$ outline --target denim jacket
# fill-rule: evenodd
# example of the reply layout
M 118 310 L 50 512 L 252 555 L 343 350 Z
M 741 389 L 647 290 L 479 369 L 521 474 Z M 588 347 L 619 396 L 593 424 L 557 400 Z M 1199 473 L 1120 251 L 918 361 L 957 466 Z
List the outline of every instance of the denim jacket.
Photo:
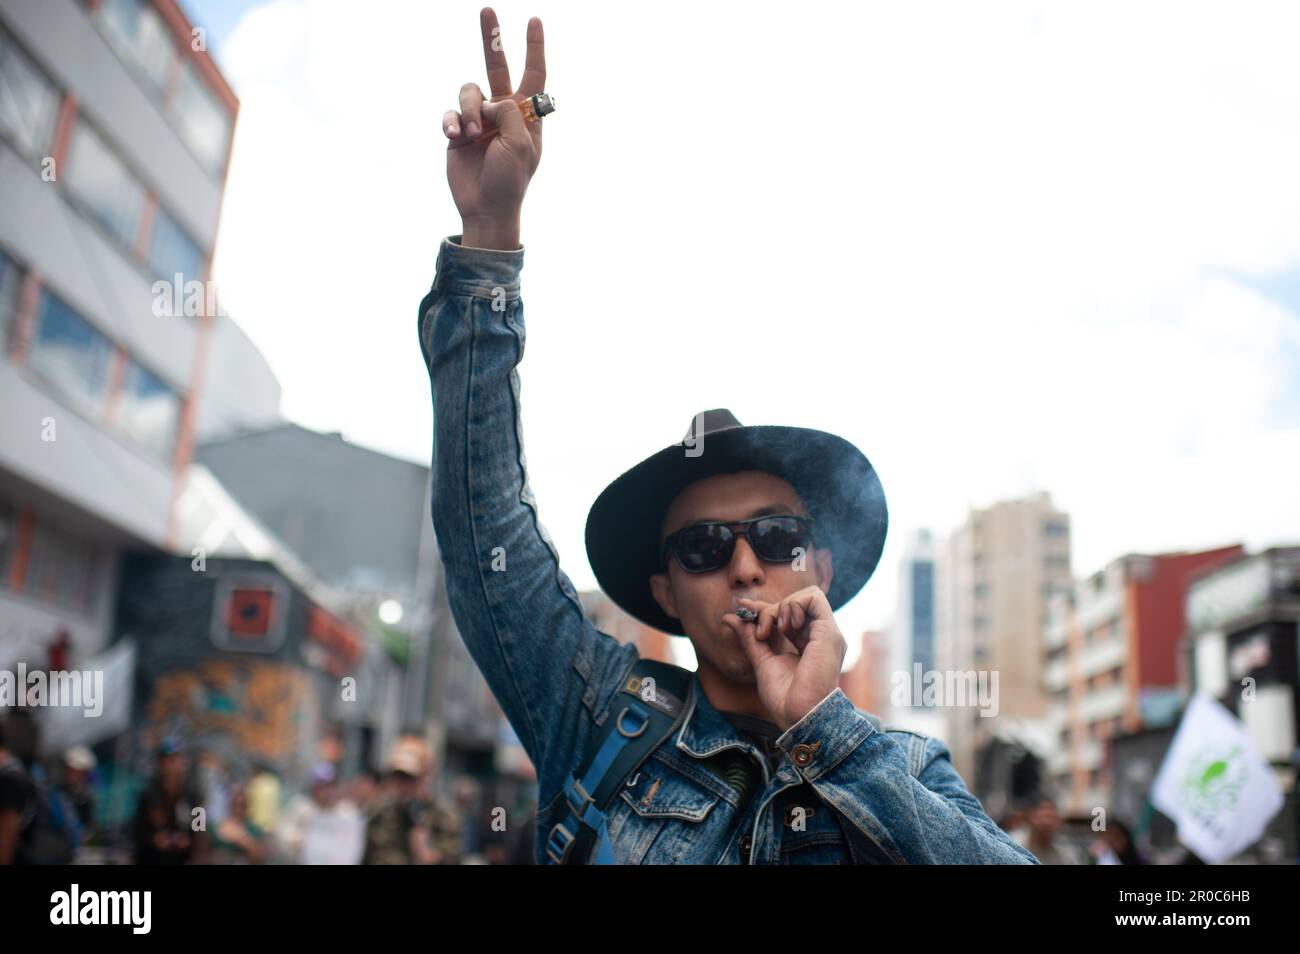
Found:
M 432 515 L 454 619 L 472 655 L 537 770 L 539 797 L 535 850 L 540 863 L 549 831 L 566 816 L 563 786 L 577 769 L 636 655 L 636 647 L 621 644 L 590 622 L 539 516 L 526 471 L 517 366 L 525 353 L 525 325 L 519 285 L 524 251 L 466 249 L 455 235 L 441 244 L 433 288 L 420 304 L 419 334 L 432 385 L 434 428 Z M 630 777 L 608 811 L 608 831 L 618 863 L 709 864 L 1037 863 L 1035 858 L 995 825 L 962 783 L 941 740 L 884 727 L 837 688 L 779 738 L 777 745 L 785 754 L 776 772 L 710 703 L 694 675 L 683 722 Z M 748 753 L 761 771 L 762 782 L 745 799 L 704 761 L 726 748 Z

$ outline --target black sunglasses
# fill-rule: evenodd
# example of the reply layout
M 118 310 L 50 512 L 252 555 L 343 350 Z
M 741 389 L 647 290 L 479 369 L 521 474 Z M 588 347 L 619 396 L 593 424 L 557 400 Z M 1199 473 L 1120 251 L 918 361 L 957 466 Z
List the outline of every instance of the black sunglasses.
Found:
M 689 573 L 711 572 L 730 563 L 735 548 L 738 527 L 758 557 L 767 562 L 792 563 L 802 550 L 805 555 L 813 542 L 813 523 L 808 518 L 790 515 L 771 515 L 733 522 L 715 522 L 696 524 L 675 532 L 665 540 L 661 568 L 666 569 L 669 556 L 673 555 L 683 570 Z

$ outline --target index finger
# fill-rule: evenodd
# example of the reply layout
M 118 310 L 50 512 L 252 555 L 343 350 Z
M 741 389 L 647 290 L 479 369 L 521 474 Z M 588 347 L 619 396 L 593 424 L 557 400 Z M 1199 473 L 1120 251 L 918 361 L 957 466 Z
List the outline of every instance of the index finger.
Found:
M 481 10 L 480 18 L 484 53 L 491 99 L 511 96 L 513 90 L 511 82 L 498 20 L 494 10 L 488 6 Z

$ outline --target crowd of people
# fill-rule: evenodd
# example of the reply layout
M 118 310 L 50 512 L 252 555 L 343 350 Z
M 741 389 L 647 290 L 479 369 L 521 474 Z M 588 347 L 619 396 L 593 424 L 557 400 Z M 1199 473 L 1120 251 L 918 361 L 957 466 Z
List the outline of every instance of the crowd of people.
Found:
M 93 860 L 154 865 L 183 864 L 530 864 L 533 851 L 533 806 L 483 808 L 475 781 L 460 778 L 448 797 L 435 792 L 435 771 L 428 746 L 415 736 L 398 739 L 380 772 L 364 771 L 345 778 L 334 763 L 323 760 L 312 767 L 302 791 L 290 792 L 268 765 L 246 777 L 214 779 L 178 742 L 166 738 L 158 748 L 152 776 L 139 794 L 127 825 L 118 833 L 102 831 L 97 819 L 94 754 L 84 747 L 71 748 L 54 765 L 33 756 L 0 719 L 0 864 L 63 864 Z
M 100 853 L 104 860 L 129 860 L 139 864 L 533 864 L 534 805 L 528 804 L 484 810 L 475 781 L 462 777 L 447 796 L 436 795 L 433 759 L 426 743 L 412 735 L 397 740 L 382 770 L 343 777 L 336 764 L 324 760 L 313 766 L 301 791 L 287 792 L 278 774 L 267 765 L 243 778 L 213 778 L 176 741 L 165 738 L 157 751 L 153 774 L 138 796 L 128 826 L 116 840 L 98 828 L 94 754 L 81 745 L 68 750 L 52 765 L 34 757 L 34 740 L 21 719 L 0 719 L 0 864 L 66 864 L 95 855 L 85 849 L 117 842 L 125 851 Z M 1044 864 L 1148 865 L 1128 825 L 1114 818 L 1097 831 L 1090 825 L 1066 825 L 1053 799 L 1041 795 L 1002 819 L 1000 826 Z M 1184 852 L 1178 863 L 1201 863 L 1189 852 Z
M 0 720 L 0 864 L 67 864 L 75 860 L 80 846 L 92 838 L 95 827 L 95 796 L 90 777 L 96 766 L 96 758 L 87 748 L 79 746 L 69 749 L 52 769 L 40 760 L 19 758 L 24 748 L 22 731 L 15 732 Z
M 1150 863 L 1138 849 L 1129 826 L 1115 818 L 1095 829 L 1089 824 L 1084 835 L 1066 833 L 1063 829 L 1063 819 L 1053 799 L 1044 796 L 1033 800 L 1028 806 L 1012 813 L 1000 824 L 1020 844 L 1034 854 L 1042 865 L 1144 865 Z

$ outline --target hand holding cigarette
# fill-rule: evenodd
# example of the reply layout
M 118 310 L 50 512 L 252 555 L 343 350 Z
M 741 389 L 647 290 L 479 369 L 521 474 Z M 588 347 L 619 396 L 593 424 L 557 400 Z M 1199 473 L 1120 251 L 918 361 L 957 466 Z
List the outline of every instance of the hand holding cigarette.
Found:
M 774 722 L 784 731 L 796 723 L 837 688 L 842 664 L 847 650 L 847 642 L 835 621 L 824 591 L 819 586 L 808 586 L 774 603 L 738 597 L 736 610 L 723 619 L 737 634 L 754 670 L 760 699 Z

